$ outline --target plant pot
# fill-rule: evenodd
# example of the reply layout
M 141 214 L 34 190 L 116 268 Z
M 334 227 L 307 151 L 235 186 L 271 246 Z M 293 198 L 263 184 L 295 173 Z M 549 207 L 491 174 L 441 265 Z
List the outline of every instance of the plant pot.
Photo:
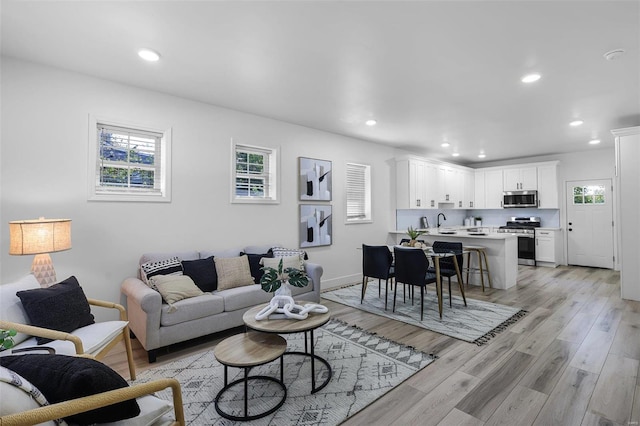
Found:
M 274 292 L 274 296 L 285 296 L 292 297 L 292 293 L 290 284 L 286 281 L 282 283 L 282 285 Z M 286 302 L 280 301 L 279 300 L 278 305 L 279 308 L 283 308 Z

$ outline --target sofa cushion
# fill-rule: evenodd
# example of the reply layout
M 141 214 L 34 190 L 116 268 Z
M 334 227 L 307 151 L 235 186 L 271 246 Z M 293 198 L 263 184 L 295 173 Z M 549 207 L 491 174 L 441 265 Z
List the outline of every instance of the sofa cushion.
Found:
M 0 285 L 0 318 L 1 320 L 24 324 L 30 324 L 29 318 L 19 298 L 16 294 L 19 291 L 42 288 L 33 274 L 29 274 L 15 282 L 6 284 Z M 22 333 L 18 333 L 14 338 L 14 342 L 17 344 L 31 337 Z
M 252 278 L 247 255 L 230 258 L 215 257 L 214 260 L 216 264 L 216 270 L 218 277 L 218 290 L 223 290 L 236 287 L 254 284 L 253 276 Z
M 30 325 L 67 332 L 71 332 L 76 329 L 91 324 L 95 322 L 87 299 L 76 278 L 72 276 L 63 281 L 50 287 L 19 291 L 17 294 L 30 320 Z M 44 344 L 53 340 L 37 336 L 37 344 Z
M 162 326 L 169 326 L 179 324 L 184 322 L 207 317 L 224 312 L 225 308 L 224 300 L 219 294 L 204 293 L 203 295 L 179 301 L 172 305 L 176 308 L 173 312 L 168 305 L 162 305 L 160 322 Z
M 127 382 L 116 372 L 104 364 L 93 359 L 56 355 L 27 354 L 12 356 L 0 357 L 0 364 L 25 378 L 40 390 L 50 403 L 55 403 L 116 389 L 127 387 Z M 135 417 L 141 412 L 136 400 L 130 400 L 67 417 L 66 420 L 79 424 L 88 424 L 110 422 Z
M 173 257 L 157 261 L 150 261 L 140 265 L 142 281 L 144 282 L 156 291 L 159 290 L 150 282 L 150 278 L 156 275 L 182 275 L 183 273 L 182 264 L 178 256 Z
M 85 353 L 94 354 L 98 352 L 114 339 L 128 324 L 128 321 L 107 321 L 95 323 L 72 331 L 72 334 L 81 339 Z M 76 355 L 75 347 L 71 341 L 61 340 L 47 342 L 44 346 L 54 349 L 56 354 Z M 12 349 L 21 349 L 29 347 L 37 347 L 36 337 L 32 337 L 14 346 Z
M 238 287 L 222 291 L 215 294 L 224 297 L 225 312 L 229 312 L 241 309 L 245 309 L 259 304 L 268 303 L 273 296 L 273 293 L 268 293 L 262 290 L 261 286 L 258 284 L 253 284 L 248 286 Z
M 215 291 L 217 288 L 217 275 L 215 267 L 214 256 L 211 256 L 204 259 L 192 260 L 183 260 L 182 262 L 184 275 L 191 277 L 195 283 L 202 291 L 207 292 Z
M 196 286 L 192 279 L 188 276 L 183 275 L 179 276 L 169 275 L 156 275 L 150 278 L 152 285 L 155 285 L 165 301 L 170 305 L 171 305 L 178 301 L 192 297 L 198 296 L 204 294 L 201 289 Z
M 273 254 L 270 252 L 264 252 L 266 253 L 259 254 L 245 253 L 241 253 L 248 257 L 250 269 L 251 274 L 256 284 L 260 283 L 260 280 L 263 274 L 262 266 L 261 261 L 263 257 L 272 258 Z

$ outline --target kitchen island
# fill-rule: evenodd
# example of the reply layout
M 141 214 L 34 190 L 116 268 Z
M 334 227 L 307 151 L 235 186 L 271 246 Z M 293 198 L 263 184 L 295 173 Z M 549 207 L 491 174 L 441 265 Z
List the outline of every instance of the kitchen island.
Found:
M 518 250 L 517 234 L 488 232 L 484 235 L 479 235 L 462 230 L 453 230 L 442 233 L 435 229 L 430 229 L 428 234 L 421 235 L 418 239 L 427 242 L 430 246 L 435 241 L 460 242 L 465 246 L 481 246 L 485 247 L 490 270 L 493 289 L 505 289 L 515 286 L 517 282 L 518 264 L 517 254 Z M 405 231 L 398 230 L 390 233 L 391 244 L 399 244 L 402 238 L 409 238 Z M 481 285 L 479 273 L 472 273 L 469 277 L 470 285 Z M 470 259 L 472 268 L 478 268 L 478 258 L 473 252 Z M 462 278 L 467 278 L 465 273 Z M 469 266 L 465 263 L 464 267 Z

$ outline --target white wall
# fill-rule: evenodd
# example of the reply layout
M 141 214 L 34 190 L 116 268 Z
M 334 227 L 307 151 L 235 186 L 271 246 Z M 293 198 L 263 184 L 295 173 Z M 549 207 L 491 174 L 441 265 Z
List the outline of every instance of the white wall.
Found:
M 1 199 L 1 283 L 7 283 L 29 272 L 32 256 L 8 256 L 7 221 L 42 217 L 72 219 L 72 250 L 51 254 L 60 280 L 75 274 L 89 296 L 119 302 L 119 285 L 125 277 L 135 275 L 138 259 L 143 252 L 195 249 L 215 249 L 276 242 L 288 247 L 298 247 L 297 157 L 301 156 L 331 160 L 333 164 L 333 242 L 331 246 L 307 249 L 311 260 L 324 266 L 323 288 L 355 281 L 361 272 L 361 254 L 355 249 L 364 242 L 384 241 L 395 220 L 390 188 L 394 149 L 384 146 L 107 81 L 4 57 L 2 62 Z M 87 202 L 88 114 L 163 128 L 173 127 L 172 203 Z M 277 205 L 230 205 L 230 138 L 241 143 L 281 147 L 281 203 Z M 344 179 L 346 161 L 372 165 L 373 224 L 345 225 Z

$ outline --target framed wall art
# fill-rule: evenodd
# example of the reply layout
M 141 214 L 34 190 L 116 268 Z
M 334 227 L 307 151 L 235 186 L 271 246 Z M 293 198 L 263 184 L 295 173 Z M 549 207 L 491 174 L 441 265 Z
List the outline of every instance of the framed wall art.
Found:
M 300 244 L 300 248 L 331 245 L 332 241 L 332 205 L 300 204 L 300 221 L 299 226 Z
M 299 199 L 302 201 L 332 201 L 332 165 L 331 161 L 303 157 L 299 157 Z

